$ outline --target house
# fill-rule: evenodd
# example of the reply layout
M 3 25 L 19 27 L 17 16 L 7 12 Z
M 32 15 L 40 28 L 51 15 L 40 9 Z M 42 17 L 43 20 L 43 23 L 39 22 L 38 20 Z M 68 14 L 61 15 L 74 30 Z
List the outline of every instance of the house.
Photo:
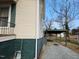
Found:
M 79 28 L 76 28 L 71 30 L 71 35 L 69 36 L 71 41 L 75 41 L 79 43 Z
M 14 59 L 12 58 L 17 56 L 17 53 L 20 53 L 21 55 L 21 59 L 35 59 L 33 58 L 37 59 L 37 57 L 39 57 L 41 49 L 42 49 L 43 45 L 43 44 L 45 41 L 45 39 L 43 37 L 43 21 L 45 13 L 44 14 L 45 1 L 43 0 L 0 0 L 0 59 Z
M 75 32 L 75 34 L 71 34 L 69 37 L 71 41 L 74 41 L 79 43 L 79 32 L 77 32 L 79 31 Z

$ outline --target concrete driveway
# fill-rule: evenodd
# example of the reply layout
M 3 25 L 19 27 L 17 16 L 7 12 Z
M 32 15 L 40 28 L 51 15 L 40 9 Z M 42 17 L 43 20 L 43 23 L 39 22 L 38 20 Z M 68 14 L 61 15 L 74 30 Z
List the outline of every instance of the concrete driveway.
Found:
M 48 42 L 46 48 L 42 53 L 40 59 L 79 59 L 79 54 L 76 53 L 71 50 L 70 49 L 59 44 L 58 45 L 54 45 L 54 43 L 50 42 Z

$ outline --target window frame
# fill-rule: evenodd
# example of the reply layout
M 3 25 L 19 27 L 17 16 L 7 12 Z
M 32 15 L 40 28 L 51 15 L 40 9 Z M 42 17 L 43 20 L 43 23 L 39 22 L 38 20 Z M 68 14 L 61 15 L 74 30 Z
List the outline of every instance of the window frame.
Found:
M 11 5 L 1 5 L 0 7 L 5 7 L 3 8 L 8 7 L 9 7 L 8 11 L 9 9 L 8 14 L 8 21 L 6 22 L 8 22 L 7 26 L 0 26 L 1 28 L 4 27 L 10 27 L 11 17 Z

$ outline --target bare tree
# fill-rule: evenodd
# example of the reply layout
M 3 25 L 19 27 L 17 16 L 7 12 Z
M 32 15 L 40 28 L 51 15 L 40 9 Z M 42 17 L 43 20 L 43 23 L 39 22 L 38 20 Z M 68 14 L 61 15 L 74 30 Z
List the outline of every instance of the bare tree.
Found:
M 59 15 L 56 19 L 57 20 L 53 20 L 58 23 L 59 23 L 60 28 L 63 29 L 64 29 L 64 20 L 62 16 L 63 15 Z
M 55 20 L 58 22 L 64 27 L 62 28 L 66 30 L 65 37 L 66 35 L 66 42 L 69 38 L 69 33 L 70 25 L 72 24 L 70 24 L 72 21 L 77 19 L 79 15 L 79 13 L 78 8 L 79 10 L 78 6 L 79 4 L 78 3 L 79 1 L 75 0 L 58 0 L 60 1 L 56 0 L 51 0 L 50 2 L 50 6 L 51 14 L 53 14 L 53 12 L 51 11 L 53 11 L 58 14 L 57 16 L 59 17 Z
M 53 26 L 53 20 L 51 19 L 46 18 L 44 21 L 44 26 L 45 30 L 52 30 Z

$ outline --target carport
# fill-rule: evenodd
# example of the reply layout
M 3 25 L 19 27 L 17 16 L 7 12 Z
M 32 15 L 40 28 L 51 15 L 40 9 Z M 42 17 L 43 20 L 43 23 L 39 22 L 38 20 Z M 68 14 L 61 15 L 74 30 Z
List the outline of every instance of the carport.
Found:
M 48 35 L 55 34 L 56 35 L 56 39 L 57 39 L 57 35 L 60 34 L 60 40 L 61 38 L 61 33 L 65 33 L 67 31 L 65 30 L 46 30 L 44 33 L 46 37 L 46 34 L 50 34 Z M 66 38 L 64 38 L 65 40 L 66 42 Z

